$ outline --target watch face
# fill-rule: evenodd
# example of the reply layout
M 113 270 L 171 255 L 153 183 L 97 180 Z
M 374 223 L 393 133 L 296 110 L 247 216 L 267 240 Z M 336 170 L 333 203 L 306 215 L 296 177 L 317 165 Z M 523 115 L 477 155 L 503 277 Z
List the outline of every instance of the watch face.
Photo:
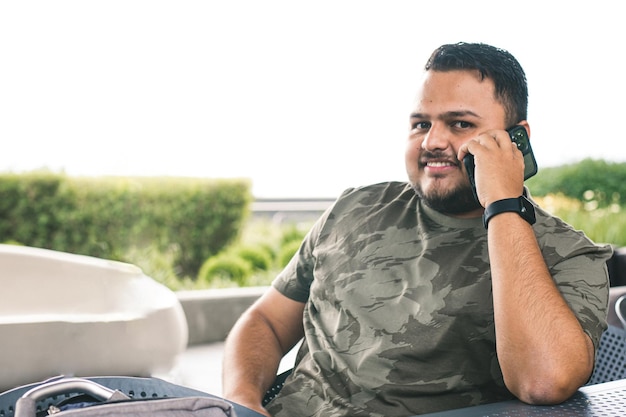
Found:
M 536 222 L 536 218 L 535 211 L 533 204 L 524 196 L 520 196 L 519 200 L 521 205 L 520 210 L 520 215 L 527 221 L 532 225 Z

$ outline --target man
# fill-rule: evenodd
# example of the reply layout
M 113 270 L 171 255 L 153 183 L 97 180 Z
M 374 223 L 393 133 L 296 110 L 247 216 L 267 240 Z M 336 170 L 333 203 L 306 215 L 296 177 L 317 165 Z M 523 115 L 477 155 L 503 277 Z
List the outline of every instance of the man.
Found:
M 505 129 L 517 124 L 530 131 L 527 119 L 527 84 L 521 65 L 508 52 L 487 45 L 463 43 L 438 47 L 426 64 L 424 78 L 411 115 L 405 162 L 410 183 L 383 183 L 345 191 L 313 227 L 297 253 L 266 294 L 242 316 L 230 334 L 225 349 L 223 386 L 225 397 L 270 416 L 407 416 L 515 398 L 534 404 L 560 403 L 572 395 L 591 375 L 599 339 L 606 326 L 608 280 L 605 263 L 611 253 L 610 247 L 598 247 L 583 235 L 531 203 L 523 184 L 524 159 Z M 303 338 L 294 369 L 278 397 L 264 409 L 261 405 L 262 394 L 272 383 L 281 357 Z M 462 161 L 468 153 L 475 157 L 476 202 Z

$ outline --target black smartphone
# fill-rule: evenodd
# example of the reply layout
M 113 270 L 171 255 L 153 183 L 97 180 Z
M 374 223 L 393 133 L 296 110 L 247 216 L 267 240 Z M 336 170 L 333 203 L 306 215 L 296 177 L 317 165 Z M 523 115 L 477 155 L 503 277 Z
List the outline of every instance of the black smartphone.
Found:
M 512 141 L 516 144 L 518 149 L 522 152 L 524 159 L 524 180 L 528 179 L 536 174 L 538 170 L 537 164 L 534 156 L 528 135 L 526 129 L 520 125 L 516 125 L 507 130 Z M 478 200 L 476 189 L 474 173 L 475 167 L 473 155 L 467 154 L 463 160 L 475 198 Z

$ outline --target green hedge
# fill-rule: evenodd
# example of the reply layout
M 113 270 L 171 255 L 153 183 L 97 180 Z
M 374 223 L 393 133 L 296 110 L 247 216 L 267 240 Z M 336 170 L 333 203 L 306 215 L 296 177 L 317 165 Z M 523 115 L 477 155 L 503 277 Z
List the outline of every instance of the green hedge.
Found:
M 142 178 L 74 178 L 59 174 L 42 173 L 0 175 L 0 242 L 13 241 L 26 245 L 124 261 L 124 254 L 135 248 L 154 246 L 160 250 L 176 253 L 175 272 L 179 277 L 195 277 L 201 265 L 207 257 L 217 253 L 234 240 L 247 217 L 252 199 L 249 180 L 240 179 Z
M 561 194 L 582 201 L 595 200 L 601 208 L 613 204 L 624 205 L 626 196 L 626 163 L 618 163 L 601 160 L 586 159 L 576 163 L 556 167 L 540 168 L 536 176 L 528 180 L 527 184 L 533 195 L 540 196 L 551 194 Z

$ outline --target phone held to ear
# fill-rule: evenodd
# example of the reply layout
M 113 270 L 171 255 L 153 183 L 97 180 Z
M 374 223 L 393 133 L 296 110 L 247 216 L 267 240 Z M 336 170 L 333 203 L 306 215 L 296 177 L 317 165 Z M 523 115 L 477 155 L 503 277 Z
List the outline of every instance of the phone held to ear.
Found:
M 507 130 L 512 141 L 516 144 L 518 149 L 522 152 L 524 159 L 524 181 L 536 174 L 538 170 L 537 164 L 531 147 L 529 138 L 526 129 L 520 125 L 516 125 Z M 474 156 L 471 154 L 467 154 L 463 160 L 472 188 L 475 197 L 478 202 L 478 198 L 476 188 L 474 172 L 475 171 Z

